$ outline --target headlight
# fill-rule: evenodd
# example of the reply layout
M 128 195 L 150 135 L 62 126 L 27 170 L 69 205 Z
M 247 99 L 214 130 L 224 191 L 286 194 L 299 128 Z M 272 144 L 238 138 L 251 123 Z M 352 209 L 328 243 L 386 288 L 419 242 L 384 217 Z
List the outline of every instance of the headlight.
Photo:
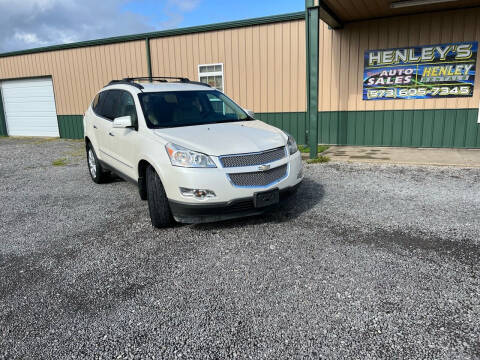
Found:
M 290 135 L 288 134 L 287 133 L 288 137 L 287 145 L 290 156 L 298 151 L 298 147 L 296 142 L 294 138 Z
M 215 164 L 209 156 L 198 152 L 193 151 L 172 143 L 170 143 L 165 146 L 170 159 L 172 165 L 181 167 L 202 168 L 216 168 Z

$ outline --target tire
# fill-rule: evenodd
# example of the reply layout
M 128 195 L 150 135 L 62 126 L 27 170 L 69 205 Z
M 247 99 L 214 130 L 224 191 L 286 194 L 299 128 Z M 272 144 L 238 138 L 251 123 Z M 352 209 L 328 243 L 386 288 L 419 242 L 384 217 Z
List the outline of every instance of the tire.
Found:
M 91 178 L 95 183 L 99 184 L 107 182 L 109 178 L 109 174 L 104 170 L 99 161 L 94 150 L 92 145 L 89 143 L 87 146 L 87 164 Z
M 160 179 L 153 167 L 149 166 L 146 171 L 147 195 L 148 204 L 151 221 L 153 226 L 157 228 L 165 228 L 173 225 L 174 221 L 165 191 Z

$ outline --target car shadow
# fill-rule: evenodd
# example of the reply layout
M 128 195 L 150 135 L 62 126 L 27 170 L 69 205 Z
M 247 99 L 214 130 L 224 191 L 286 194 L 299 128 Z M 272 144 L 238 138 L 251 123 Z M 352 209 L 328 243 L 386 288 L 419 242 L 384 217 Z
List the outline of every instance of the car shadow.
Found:
M 220 228 L 225 229 L 232 228 L 249 224 L 259 224 L 275 222 L 279 223 L 291 221 L 295 219 L 321 202 L 325 194 L 324 186 L 306 177 L 296 192 L 290 195 L 277 206 L 263 214 L 259 215 L 241 218 L 210 223 L 206 223 L 191 225 L 198 230 L 211 230 Z

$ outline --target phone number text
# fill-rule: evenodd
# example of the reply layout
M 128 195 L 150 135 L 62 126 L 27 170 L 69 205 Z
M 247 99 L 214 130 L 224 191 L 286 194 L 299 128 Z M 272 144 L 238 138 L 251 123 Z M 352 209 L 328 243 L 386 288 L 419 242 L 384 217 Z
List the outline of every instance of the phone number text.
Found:
M 402 88 L 380 89 L 367 89 L 367 99 L 396 98 L 421 97 L 427 97 L 470 96 L 472 95 L 472 87 L 468 86 L 446 86 L 444 87 L 433 87 L 429 88 L 425 87 L 411 88 Z

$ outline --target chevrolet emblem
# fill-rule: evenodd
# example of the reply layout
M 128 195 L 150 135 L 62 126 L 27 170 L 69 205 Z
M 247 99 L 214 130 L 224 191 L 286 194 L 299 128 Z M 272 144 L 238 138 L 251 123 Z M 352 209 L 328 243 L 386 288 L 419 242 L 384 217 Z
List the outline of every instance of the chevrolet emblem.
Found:
M 270 169 L 270 165 L 262 165 L 258 167 L 258 170 L 261 171 L 266 171 Z

